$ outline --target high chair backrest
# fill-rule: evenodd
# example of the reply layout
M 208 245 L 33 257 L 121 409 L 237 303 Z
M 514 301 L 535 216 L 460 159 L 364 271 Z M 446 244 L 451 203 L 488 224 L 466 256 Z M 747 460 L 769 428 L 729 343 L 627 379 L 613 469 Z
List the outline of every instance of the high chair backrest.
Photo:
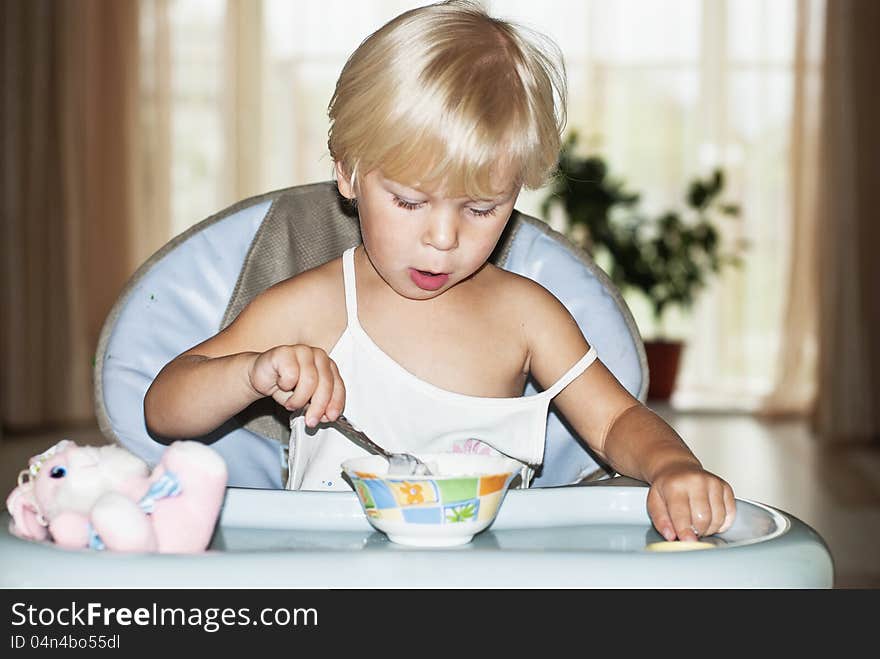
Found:
M 228 325 L 253 297 L 274 283 L 337 257 L 347 248 L 361 242 L 356 215 L 331 181 L 285 189 L 246 199 L 197 224 L 168 243 L 142 265 L 127 284 L 103 325 L 96 356 L 95 375 L 95 412 L 103 434 L 154 464 L 165 447 L 150 436 L 144 421 L 143 400 L 150 383 L 169 360 Z M 605 365 L 631 394 L 644 402 L 648 383 L 645 351 L 629 309 L 607 277 L 586 254 L 540 220 L 515 212 L 492 258 L 497 265 L 537 281 L 557 296 L 573 315 Z M 230 486 L 268 488 L 283 487 L 288 433 L 285 411 L 268 399 L 257 403 L 204 438 L 227 459 Z M 597 461 L 550 407 L 544 463 L 532 486 L 555 486 L 605 476 L 610 472 Z M 525 395 L 535 393 L 535 386 L 529 383 Z

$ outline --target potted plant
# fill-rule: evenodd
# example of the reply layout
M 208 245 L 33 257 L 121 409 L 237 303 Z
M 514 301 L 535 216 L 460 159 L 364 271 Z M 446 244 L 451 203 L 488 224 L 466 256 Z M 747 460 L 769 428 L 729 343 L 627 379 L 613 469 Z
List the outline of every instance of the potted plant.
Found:
M 740 241 L 731 249 L 724 248 L 718 221 L 720 217 L 738 217 L 740 212 L 738 205 L 720 201 L 725 182 L 722 170 L 716 168 L 708 178 L 694 178 L 688 185 L 685 197 L 686 207 L 683 211 L 671 210 L 656 217 L 646 216 L 637 209 L 641 194 L 627 190 L 623 181 L 610 177 L 605 160 L 595 155 L 580 157 L 574 153 L 578 134 L 571 133 L 560 152 L 559 171 L 542 206 L 544 218 L 548 218 L 551 207 L 561 204 L 568 221 L 566 232 L 569 238 L 606 266 L 611 279 L 624 295 L 633 290 L 642 292 L 650 302 L 659 335 L 645 342 L 650 374 L 649 399 L 668 400 L 674 388 L 683 342 L 663 336 L 663 317 L 672 306 L 688 310 L 712 273 L 717 273 L 727 265 L 740 266 L 745 243 Z

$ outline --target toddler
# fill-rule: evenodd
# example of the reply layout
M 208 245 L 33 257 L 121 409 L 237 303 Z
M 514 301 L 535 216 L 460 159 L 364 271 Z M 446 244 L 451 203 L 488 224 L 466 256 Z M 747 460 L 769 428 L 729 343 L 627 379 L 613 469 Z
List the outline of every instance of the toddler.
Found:
M 301 411 L 292 425 L 288 488 L 315 490 L 350 489 L 340 476 L 340 462 L 364 452 L 326 424 L 344 414 L 387 449 L 417 453 L 459 451 L 501 452 L 523 462 L 526 484 L 542 458 L 550 399 L 595 453 L 618 472 L 650 483 L 648 511 L 656 529 L 667 539 L 692 540 L 729 529 L 736 512 L 729 484 L 705 470 L 673 429 L 629 394 L 604 366 L 565 307 L 541 285 L 488 263 L 512 212 L 521 187 L 540 188 L 556 164 L 565 117 L 565 80 L 557 49 L 545 38 L 489 16 L 477 5 L 453 0 L 405 12 L 367 38 L 344 65 L 330 104 L 329 145 L 340 193 L 356 205 L 363 243 L 334 260 L 274 285 L 255 298 L 227 328 L 172 360 L 157 376 L 145 398 L 146 421 L 152 433 L 169 438 L 197 437 L 212 430 L 259 398 L 271 397 L 289 411 Z M 535 396 L 522 396 L 530 374 L 544 390 Z

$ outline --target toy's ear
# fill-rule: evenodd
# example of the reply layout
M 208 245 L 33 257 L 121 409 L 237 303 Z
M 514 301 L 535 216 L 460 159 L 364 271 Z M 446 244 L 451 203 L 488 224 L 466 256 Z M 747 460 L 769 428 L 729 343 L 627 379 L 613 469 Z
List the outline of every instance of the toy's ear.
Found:
M 21 538 L 33 540 L 45 540 L 48 536 L 47 523 L 40 514 L 33 497 L 33 482 L 28 479 L 26 470 L 19 477 L 19 484 L 9 495 L 6 502 L 7 508 L 12 518 L 9 531 Z
M 40 465 L 57 453 L 64 451 L 76 446 L 75 442 L 65 439 L 63 439 L 39 455 L 34 456 L 29 459 L 29 466 Z

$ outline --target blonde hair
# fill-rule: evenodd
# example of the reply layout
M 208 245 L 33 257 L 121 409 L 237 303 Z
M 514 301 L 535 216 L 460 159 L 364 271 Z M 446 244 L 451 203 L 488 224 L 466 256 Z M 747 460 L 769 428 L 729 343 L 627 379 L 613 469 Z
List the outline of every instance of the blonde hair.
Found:
M 341 165 L 355 187 L 360 176 L 380 167 L 385 176 L 403 183 L 442 183 L 450 194 L 461 192 L 472 198 L 491 198 L 499 193 L 495 176 L 513 172 L 517 184 L 530 188 L 541 187 L 555 167 L 566 117 L 565 69 L 558 47 L 548 38 L 517 25 L 490 17 L 478 4 L 454 0 L 406 11 L 363 40 L 344 66 L 329 105 L 330 128 L 328 145 L 333 160 Z

